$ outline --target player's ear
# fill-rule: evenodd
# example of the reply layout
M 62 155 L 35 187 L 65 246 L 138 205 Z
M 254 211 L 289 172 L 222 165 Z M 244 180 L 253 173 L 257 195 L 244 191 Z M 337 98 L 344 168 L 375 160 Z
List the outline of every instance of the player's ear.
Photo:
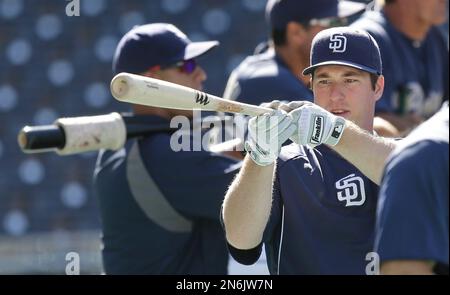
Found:
M 385 84 L 384 76 L 382 75 L 380 75 L 377 80 L 375 86 L 375 100 L 378 101 L 381 97 L 383 93 Z
M 299 23 L 292 21 L 287 24 L 286 29 L 286 40 L 288 44 L 294 43 L 295 44 L 300 44 L 304 43 L 307 37 L 307 33 L 304 27 Z

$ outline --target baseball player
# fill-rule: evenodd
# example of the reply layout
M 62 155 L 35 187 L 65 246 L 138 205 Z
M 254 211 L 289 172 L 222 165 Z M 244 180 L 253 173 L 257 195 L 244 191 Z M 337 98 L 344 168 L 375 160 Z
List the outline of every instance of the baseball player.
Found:
M 309 78 L 298 74 L 309 65 L 309 56 L 311 41 L 318 32 L 331 26 L 344 25 L 347 17 L 365 9 L 364 4 L 348 1 L 326 0 L 269 0 L 266 7 L 266 14 L 271 30 L 271 45 L 267 51 L 247 58 L 231 74 L 224 93 L 224 98 L 235 100 L 258 105 L 270 99 L 290 101 L 296 99 L 313 100 L 312 93 L 309 88 Z
M 242 168 L 226 194 L 223 207 L 223 221 L 230 252 L 237 261 L 249 265 L 257 259 L 264 243 L 270 274 L 365 274 L 366 256 L 373 248 L 378 185 L 380 181 L 385 160 L 393 148 L 392 142 L 372 135 L 375 102 L 382 96 L 384 83 L 380 53 L 376 42 L 367 32 L 346 27 L 339 27 L 325 30 L 317 34 L 312 43 L 311 66 L 304 70 L 302 74 L 310 74 L 315 104 L 308 102 L 292 102 L 287 105 L 271 104 L 279 109 L 272 113 L 252 118 L 249 122 L 249 139 L 246 143 L 247 154 Z M 289 137 L 295 143 L 280 148 Z
M 448 103 L 445 103 L 441 110 L 411 133 L 392 154 L 389 159 L 381 186 L 378 207 L 375 252 L 381 257 L 381 274 L 449 274 L 449 110 Z
M 231 158 L 205 151 L 191 152 L 176 152 L 170 147 L 171 133 L 159 132 L 138 139 L 128 140 L 124 148 L 117 151 L 100 151 L 96 165 L 94 179 L 95 190 L 100 203 L 104 246 L 102 250 L 104 269 L 107 274 L 227 274 L 228 252 L 219 219 L 220 208 L 227 186 L 240 168 L 240 162 Z M 217 41 L 199 42 L 192 42 L 177 28 L 171 24 L 157 23 L 137 27 L 125 34 L 119 43 L 114 56 L 113 69 L 114 73 L 127 72 L 164 80 L 200 90 L 207 74 L 196 62 L 196 58 L 206 53 L 218 45 Z M 134 105 L 133 110 L 134 114 L 142 116 L 148 124 L 169 124 L 170 119 L 179 114 L 191 118 L 193 111 L 165 109 Z
M 383 118 L 384 123 L 375 125 L 375 129 L 380 135 L 397 137 L 405 135 L 425 119 L 431 116 L 438 110 L 444 99 L 448 100 L 448 75 L 449 71 L 448 62 L 448 39 L 438 27 L 446 21 L 446 0 L 425 1 L 421 0 L 386 0 L 384 6 L 381 11 L 370 11 L 363 15 L 361 19 L 351 25 L 366 30 L 375 38 L 380 47 L 386 84 L 385 90 L 382 97 L 376 105 L 376 114 L 378 118 Z

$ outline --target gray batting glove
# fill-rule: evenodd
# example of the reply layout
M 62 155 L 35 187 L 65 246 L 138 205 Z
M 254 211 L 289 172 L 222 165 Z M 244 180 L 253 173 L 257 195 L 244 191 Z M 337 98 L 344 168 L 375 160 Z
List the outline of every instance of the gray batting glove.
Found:
M 346 126 L 346 122 L 344 118 L 337 116 L 310 102 L 294 102 L 287 104 L 288 108 L 293 109 L 289 114 L 293 117 L 293 121 L 296 126 L 296 132 L 289 138 L 294 142 L 300 145 L 306 145 L 312 147 L 322 144 L 326 144 L 334 147 L 340 140 Z
M 257 116 L 250 119 L 248 125 L 248 139 L 245 143 L 245 149 L 253 161 L 260 166 L 266 166 L 275 162 L 280 152 L 282 144 L 291 136 L 292 136 L 296 129 L 296 125 L 292 123 L 292 116 L 288 115 L 285 111 L 277 110 L 272 111 L 272 112 Z

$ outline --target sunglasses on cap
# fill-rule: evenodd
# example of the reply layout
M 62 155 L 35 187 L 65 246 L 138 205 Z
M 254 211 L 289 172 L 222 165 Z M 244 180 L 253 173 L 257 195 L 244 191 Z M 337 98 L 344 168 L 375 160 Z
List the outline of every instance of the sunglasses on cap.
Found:
M 193 59 L 188 59 L 190 60 L 186 60 L 178 62 L 175 64 L 168 66 L 163 67 L 157 66 L 159 70 L 160 69 L 177 68 L 178 68 L 179 71 L 184 73 L 189 74 L 193 73 L 197 67 L 197 62 Z
M 173 65 L 176 67 L 182 72 L 188 74 L 190 74 L 194 72 L 197 67 L 197 62 L 193 59 L 188 59 L 190 60 L 185 60 L 177 63 L 177 64 Z
M 158 65 L 150 68 L 149 71 L 162 70 L 170 68 L 176 68 L 181 72 L 188 74 L 190 74 L 194 72 L 197 67 L 197 61 L 196 63 L 195 59 L 188 59 L 190 60 L 185 60 L 169 66 L 165 66 L 163 67 Z

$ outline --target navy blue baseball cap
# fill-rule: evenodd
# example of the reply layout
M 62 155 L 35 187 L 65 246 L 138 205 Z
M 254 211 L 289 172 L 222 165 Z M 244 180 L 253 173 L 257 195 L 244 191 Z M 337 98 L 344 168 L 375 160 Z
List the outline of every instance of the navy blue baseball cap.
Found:
M 305 23 L 315 19 L 317 20 L 322 19 L 335 17 L 344 18 L 348 17 L 364 10 L 366 6 L 365 4 L 352 1 L 324 0 L 268 0 L 266 7 L 266 16 L 272 28 L 279 29 L 284 29 L 290 21 L 295 21 L 301 23 Z
M 336 27 L 320 31 L 314 38 L 312 42 L 310 61 L 311 66 L 307 67 L 303 72 L 304 75 L 311 74 L 317 67 L 325 65 L 341 65 L 353 67 L 373 74 L 382 75 L 382 64 L 380 50 L 378 45 L 374 38 L 367 32 L 363 30 L 349 27 Z
M 123 36 L 116 49 L 113 60 L 113 72 L 116 74 L 123 72 L 138 74 L 142 73 L 155 66 L 169 66 L 181 61 L 192 59 L 201 56 L 213 48 L 219 45 L 219 41 L 193 42 L 182 32 L 178 28 L 171 24 L 163 23 L 155 23 L 135 27 Z

